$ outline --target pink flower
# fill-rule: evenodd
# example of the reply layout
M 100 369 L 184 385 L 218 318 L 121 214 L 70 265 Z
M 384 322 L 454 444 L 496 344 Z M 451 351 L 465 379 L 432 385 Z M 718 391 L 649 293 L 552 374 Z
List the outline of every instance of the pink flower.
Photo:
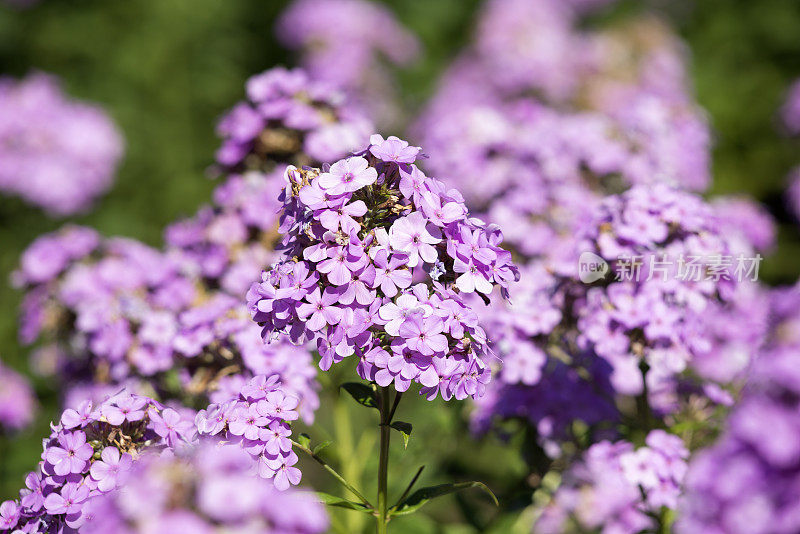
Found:
M 333 164 L 328 172 L 319 175 L 318 180 L 319 185 L 330 194 L 336 195 L 353 192 L 365 186 L 371 185 L 376 181 L 378 176 L 376 170 L 368 165 L 367 160 L 360 156 L 356 156 L 341 160 Z
M 92 456 L 94 452 L 93 447 L 86 442 L 86 437 L 85 433 L 79 431 L 62 435 L 58 440 L 60 447 L 52 447 L 47 450 L 46 457 L 46 461 L 53 465 L 53 469 L 56 475 L 64 476 L 73 473 L 81 473 L 85 468 L 88 461 Z
M 417 267 L 420 257 L 424 262 L 432 263 L 436 261 L 438 257 L 436 250 L 432 245 L 441 242 L 439 231 L 435 227 L 431 227 L 436 235 L 432 235 L 426 227 L 426 220 L 422 213 L 414 212 L 409 215 L 396 220 L 392 225 L 389 232 L 390 244 L 394 249 L 409 254 L 408 267 Z
M 339 298 L 339 294 L 333 291 L 326 290 L 323 295 L 317 287 L 312 293 L 306 296 L 307 303 L 300 304 L 297 308 L 298 317 L 304 320 L 308 329 L 314 331 L 318 331 L 326 325 L 334 325 L 338 323 L 341 317 L 340 309 L 332 304 L 337 302 Z
M 409 143 L 394 136 L 390 136 L 388 139 L 384 140 L 378 136 L 374 136 L 370 139 L 371 143 L 377 142 L 376 146 L 371 146 L 370 151 L 373 156 L 384 161 L 398 163 L 413 163 L 420 151 L 420 147 L 410 146 Z
M 442 320 L 439 317 L 433 316 L 423 319 L 420 314 L 416 314 L 406 319 L 400 327 L 399 333 L 406 341 L 408 347 L 426 356 L 431 356 L 435 354 L 443 354 L 447 352 L 448 346 L 447 338 L 442 333 L 444 329 Z
M 119 450 L 114 447 L 106 447 L 101 454 L 101 460 L 93 463 L 90 472 L 91 476 L 97 483 L 97 488 L 103 492 L 108 492 L 115 488 L 120 474 L 129 470 L 133 462 L 132 457 L 128 454 L 120 454 Z
M 462 273 L 456 280 L 456 285 L 462 292 L 469 293 L 476 291 L 486 294 L 490 293 L 492 289 L 492 285 L 483 274 L 471 258 L 468 263 L 455 258 L 454 263 L 454 270 L 458 273 Z
M 361 200 L 339 207 L 326 210 L 321 213 L 319 219 L 323 227 L 333 232 L 337 232 L 340 226 L 345 233 L 350 234 L 353 230 L 358 231 L 361 227 L 352 217 L 362 217 L 367 211 L 366 204 Z

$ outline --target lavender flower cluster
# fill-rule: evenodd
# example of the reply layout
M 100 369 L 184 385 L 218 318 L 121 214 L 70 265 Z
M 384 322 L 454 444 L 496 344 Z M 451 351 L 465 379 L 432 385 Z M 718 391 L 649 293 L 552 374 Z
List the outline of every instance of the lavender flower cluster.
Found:
M 398 97 L 391 74 L 385 63 L 401 66 L 409 65 L 419 54 L 419 44 L 416 37 L 400 25 L 389 10 L 375 3 L 364 0 L 297 0 L 290 5 L 276 23 L 276 33 L 279 39 L 286 47 L 301 52 L 301 63 L 314 77 L 347 90 L 350 96 L 364 105 L 378 124 L 385 126 L 399 121 L 400 110 L 397 104 Z M 323 158 L 327 161 L 337 158 Z
M 68 226 L 60 232 L 40 237 L 24 254 L 14 280 L 27 289 L 20 332 L 23 342 L 31 343 L 41 336 L 46 343 L 37 352 L 42 372 L 68 377 L 69 390 L 65 391 L 66 405 L 73 405 L 86 397 L 100 399 L 116 388 L 123 386 L 164 399 L 176 399 L 195 404 L 211 397 L 226 398 L 243 380 L 260 373 L 280 373 L 293 393 L 301 399 L 304 418 L 310 422 L 318 405 L 314 370 L 310 352 L 286 343 L 265 347 L 259 337 L 259 329 L 250 319 L 242 298 L 208 288 L 192 276 L 186 276 L 178 259 L 132 240 L 118 238 L 102 239 L 91 229 Z
M 423 174 L 415 164 L 421 149 L 395 137 L 385 139 L 375 134 L 366 150 L 321 169 L 291 167 L 287 170 L 281 221 L 284 256 L 248 293 L 248 302 L 255 320 L 263 325 L 263 338 L 285 333 L 295 342 L 316 341 L 324 370 L 354 354 L 359 358 L 358 373 L 364 379 L 405 392 L 413 381 L 423 385 L 422 393 L 433 399 L 440 393 L 444 399 L 481 395 L 490 374 L 482 357 L 486 352 L 485 334 L 477 324 L 477 316 L 463 300 L 460 293 L 488 294 L 498 285 L 505 296 L 509 282 L 519 278 L 510 254 L 498 247 L 503 238 L 498 228 L 468 217 L 460 193 Z
M 42 458 L 37 470 L 27 476 L 18 501 L 6 501 L 0 505 L 0 530 L 3 534 L 20 533 L 70 532 L 81 527 L 91 516 L 91 503 L 94 498 L 114 490 L 143 450 L 173 448 L 193 438 L 195 433 L 191 418 L 185 413 L 162 405 L 146 397 L 129 394 L 123 391 L 95 406 L 89 401 L 84 402 L 76 409 L 65 409 L 58 423 L 53 425 L 51 435 L 44 440 Z
M 329 522 L 325 510 L 312 494 L 301 491 L 276 491 L 272 485 L 252 474 L 253 462 L 247 454 L 236 446 L 202 443 L 196 446 L 162 454 L 145 453 L 126 474 L 121 487 L 94 500 L 91 507 L 92 518 L 87 521 L 80 532 L 87 534 L 104 534 L 112 532 L 122 534 L 186 531 L 196 534 L 208 534 L 224 532 L 245 532 L 255 534 L 313 534 L 327 532 Z
M 238 104 L 221 119 L 217 129 L 224 142 L 217 153 L 217 162 L 224 171 L 238 171 L 250 169 L 271 172 L 277 162 L 308 165 L 336 159 L 360 147 L 374 128 L 358 107 L 350 104 L 343 94 L 327 83 L 310 78 L 305 71 L 298 69 L 273 68 L 247 80 L 247 100 Z
M 27 202 L 42 208 L 51 215 L 61 217 L 85 210 L 111 186 L 116 168 L 123 153 L 123 140 L 115 125 L 101 109 L 91 105 L 70 100 L 62 92 L 56 79 L 45 74 L 33 74 L 21 81 L 0 77 L 0 191 L 10 195 L 18 196 Z
M 32 387 L 26 378 L 0 362 L 0 434 L 25 428 L 33 421 L 38 405 Z
M 586 221 L 585 215 L 603 196 L 637 184 L 666 183 L 700 191 L 708 187 L 710 134 L 703 114 L 695 107 L 688 89 L 681 44 L 659 22 L 645 18 L 615 31 L 598 32 L 579 29 L 581 10 L 561 1 L 494 0 L 485 5 L 473 44 L 446 73 L 437 92 L 412 131 L 433 154 L 427 165 L 434 173 L 451 177 L 464 193 L 469 206 L 506 229 L 508 242 L 528 257 L 557 256 Z
M 482 317 L 482 326 L 494 333 L 495 347 L 504 361 L 498 381 L 490 387 L 490 394 L 478 401 L 472 427 L 481 432 L 490 427 L 494 418 L 522 418 L 533 424 L 548 455 L 560 456 L 560 441 L 575 439 L 571 432 L 574 421 L 581 421 L 602 436 L 614 436 L 613 427 L 623 419 L 624 405 L 614 401 L 621 397 L 643 397 L 658 417 L 679 413 L 691 402 L 730 403 L 730 396 L 720 387 L 743 377 L 751 354 L 763 340 L 764 328 L 758 316 L 766 317 L 762 293 L 753 282 L 739 280 L 732 263 L 721 260 L 733 256 L 735 248 L 720 225 L 714 209 L 697 196 L 665 185 L 635 187 L 621 195 L 612 195 L 602 201 L 581 233 L 575 235 L 570 260 L 548 266 L 534 262 L 523 269 L 523 281 L 512 294 L 515 305 L 503 308 L 496 306 Z M 579 270 L 586 255 L 608 270 L 596 280 L 585 280 Z M 686 267 L 687 258 L 693 258 L 694 276 Z M 743 316 L 753 319 L 748 327 L 741 326 Z
M 564 475 L 561 485 L 537 522 L 536 531 L 545 534 L 570 531 L 570 525 L 580 531 L 600 529 L 604 532 L 631 532 L 656 531 L 664 509 L 677 509 L 681 485 L 686 475 L 689 452 L 680 438 L 660 430 L 654 430 L 647 435 L 645 446 L 636 448 L 628 441 L 611 442 L 603 441 L 590 446 L 581 461 L 572 465 Z
M 725 433 L 715 444 L 697 454 L 690 464 L 676 529 L 680 533 L 708 532 L 741 533 L 790 533 L 800 530 L 800 511 L 797 492 L 800 487 L 800 449 L 797 438 L 800 427 L 800 373 L 800 340 L 798 333 L 800 290 L 796 286 L 774 291 L 771 298 L 771 322 L 768 343 L 755 359 L 743 397 L 731 414 Z
M 278 375 L 265 376 L 261 375 L 253 378 L 241 387 L 238 394 L 230 400 L 219 404 L 212 404 L 206 409 L 197 413 L 196 422 L 198 433 L 202 436 L 215 436 L 227 443 L 238 444 L 258 462 L 258 476 L 267 479 L 272 479 L 275 487 L 281 491 L 300 483 L 301 472 L 294 466 L 299 459 L 292 449 L 290 422 L 298 419 L 298 399 L 291 395 L 287 395 L 281 387 Z

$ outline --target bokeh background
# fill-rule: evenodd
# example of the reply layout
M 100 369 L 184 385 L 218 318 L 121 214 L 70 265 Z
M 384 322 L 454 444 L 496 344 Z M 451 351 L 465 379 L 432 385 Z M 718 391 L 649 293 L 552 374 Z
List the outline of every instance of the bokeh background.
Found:
M 250 75 L 279 64 L 294 65 L 293 57 L 276 43 L 273 31 L 276 17 L 289 3 L 283 0 L 127 0 L 47 0 L 22 11 L 0 6 L 0 74 L 19 77 L 38 69 L 60 76 L 69 95 L 102 105 L 122 129 L 127 149 L 113 189 L 86 215 L 72 220 L 97 228 L 102 234 L 131 236 L 158 246 L 164 226 L 209 200 L 214 183 L 207 172 L 218 144 L 213 128 L 221 113 L 242 97 L 244 80 Z M 662 13 L 687 42 L 692 58 L 691 70 L 698 101 L 708 112 L 714 132 L 714 180 L 711 194 L 745 192 L 765 203 L 779 223 L 779 247 L 762 265 L 762 278 L 771 283 L 793 283 L 800 273 L 800 239 L 796 225 L 784 207 L 782 196 L 786 174 L 800 156 L 800 145 L 781 134 L 776 115 L 789 83 L 800 75 L 800 3 L 796 0 L 676 0 L 659 2 L 621 2 L 586 23 L 596 25 L 645 7 Z M 412 113 L 424 103 L 440 73 L 469 38 L 479 0 L 385 0 L 402 24 L 417 34 L 424 47 L 419 61 L 398 75 L 403 104 Z M 496 436 L 478 444 L 457 438 L 466 432 L 458 412 L 467 408 L 439 406 L 416 431 L 408 452 L 397 451 L 399 464 L 411 471 L 431 454 L 431 446 L 445 460 L 439 473 L 425 473 L 431 482 L 438 476 L 469 472 L 506 492 L 507 501 L 512 507 L 514 489 L 525 469 Z M 28 375 L 27 351 L 18 344 L 16 317 L 20 296 L 7 281 L 23 249 L 37 236 L 64 224 L 15 199 L 0 196 L 0 359 Z M 43 406 L 37 425 L 11 440 L 0 438 L 0 500 L 15 495 L 23 476 L 38 460 L 40 441 L 56 408 L 56 398 L 48 383 L 33 378 Z M 324 400 L 318 418 L 342 450 L 371 455 L 373 444 L 358 431 L 370 416 L 348 408 L 333 408 Z M 417 516 L 405 527 L 413 532 L 438 531 L 434 517 L 445 517 L 468 532 L 484 528 L 489 516 L 467 496 L 432 504 L 427 518 Z M 370 463 L 342 467 L 356 478 L 372 468 Z M 480 463 L 475 460 L 506 454 L 508 461 Z M 422 400 L 416 399 L 400 409 L 414 411 Z M 358 521 L 348 516 L 337 516 L 337 521 Z M 312 468 L 308 468 L 311 483 L 317 482 Z

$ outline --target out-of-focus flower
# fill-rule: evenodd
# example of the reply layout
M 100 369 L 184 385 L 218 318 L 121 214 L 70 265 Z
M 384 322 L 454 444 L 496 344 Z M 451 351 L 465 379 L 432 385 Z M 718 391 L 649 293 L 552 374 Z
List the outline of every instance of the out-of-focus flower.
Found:
M 372 125 L 359 110 L 333 85 L 311 78 L 301 69 L 288 70 L 278 67 L 251 77 L 247 82 L 247 99 L 237 105 L 220 120 L 217 130 L 223 141 L 216 158 L 219 166 L 226 171 L 258 170 L 265 172 L 273 171 L 277 161 L 299 165 L 312 165 L 336 159 L 362 146 L 372 130 Z
M 632 534 L 658 528 L 663 508 L 674 510 L 677 506 L 681 485 L 688 469 L 686 463 L 689 453 L 680 438 L 660 430 L 653 430 L 647 436 L 645 446 L 636 448 L 629 442 L 622 441 L 614 443 L 603 441 L 591 446 L 580 461 L 570 467 L 564 475 L 562 483 L 536 524 L 535 530 L 546 534 L 578 530 L 595 530 L 625 534 Z
M 32 421 L 37 408 L 37 403 L 32 388 L 26 378 L 4 365 L 0 361 L 0 431 L 10 431 L 19 430 L 28 426 Z
M 493 333 L 494 348 L 504 361 L 490 395 L 479 401 L 473 422 L 475 430 L 487 430 L 495 419 L 523 418 L 534 427 L 548 455 L 561 456 L 560 442 L 575 440 L 572 424 L 575 420 L 589 426 L 589 435 L 616 436 L 614 429 L 632 405 L 619 400 L 647 395 L 646 408 L 639 406 L 639 416 L 673 417 L 688 408 L 709 418 L 714 404 L 730 405 L 731 399 L 722 386 L 742 381 L 752 355 L 764 340 L 767 312 L 763 293 L 752 279 L 758 258 L 747 240 L 739 238 L 700 197 L 666 186 L 637 186 L 620 195 L 608 196 L 593 212 L 587 225 L 573 237 L 567 261 L 532 263 L 523 270 L 524 281 L 512 291 L 512 306 L 490 308 L 481 318 L 482 327 Z
M 800 442 L 796 439 L 800 429 L 800 373 L 800 339 L 798 335 L 800 292 L 796 286 L 774 291 L 772 295 L 770 329 L 767 344 L 754 360 L 741 402 L 736 405 L 730 417 L 727 429 L 718 442 L 699 453 L 690 464 L 676 529 L 680 533 L 710 532 L 730 534 L 757 533 L 792 533 L 800 530 L 800 509 L 797 504 L 800 487 Z
M 402 27 L 390 11 L 377 3 L 365 0 L 296 0 L 278 20 L 276 30 L 278 37 L 287 47 L 300 51 L 302 65 L 316 78 L 346 89 L 352 98 L 363 103 L 370 111 L 370 115 L 382 126 L 394 124 L 401 119 L 393 79 L 386 64 L 406 66 L 418 56 L 419 44 L 415 36 Z
M 224 284 L 232 293 L 212 288 L 214 278 L 201 272 L 194 263 L 193 248 L 165 254 L 137 242 L 121 238 L 101 239 L 91 230 L 68 226 L 63 231 L 41 237 L 25 252 L 14 280 L 26 289 L 21 318 L 21 338 L 28 344 L 40 338 L 55 356 L 50 372 L 62 374 L 69 389 L 80 390 L 80 395 L 64 394 L 68 399 L 101 398 L 124 386 L 138 392 L 147 392 L 163 399 L 177 399 L 193 405 L 206 405 L 209 399 L 228 399 L 239 384 L 257 374 L 279 374 L 292 394 L 301 401 L 301 414 L 310 422 L 318 405 L 314 367 L 310 351 L 287 343 L 265 346 L 260 339 L 258 326 L 252 323 L 244 303 L 244 290 L 239 283 Z M 250 276 L 257 278 L 259 262 Z
M 80 530 L 86 534 L 104 534 L 112 532 L 123 534 L 165 533 L 188 529 L 194 534 L 211 534 L 217 532 L 229 532 L 307 534 L 327 532 L 329 521 L 323 506 L 312 494 L 300 490 L 278 491 L 269 483 L 253 474 L 254 461 L 241 448 L 227 444 L 220 445 L 206 442 L 168 454 L 145 453 L 126 474 L 124 484 L 117 490 L 97 498 L 91 504 L 92 516 Z
M 117 165 L 123 152 L 123 140 L 118 130 L 108 116 L 98 107 L 69 100 L 62 92 L 55 78 L 42 74 L 34 74 L 19 82 L 6 78 L 0 79 L 0 191 L 17 196 L 55 216 L 64 216 L 86 210 L 92 202 L 111 186 Z

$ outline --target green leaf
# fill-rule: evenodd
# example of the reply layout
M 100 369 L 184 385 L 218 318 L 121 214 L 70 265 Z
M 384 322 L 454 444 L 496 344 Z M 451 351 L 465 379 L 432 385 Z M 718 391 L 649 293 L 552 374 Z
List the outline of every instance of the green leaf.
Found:
M 369 514 L 373 512 L 372 508 L 360 503 L 349 500 L 323 492 L 316 492 L 317 497 L 325 504 L 329 506 L 338 507 L 363 512 Z
M 313 448 L 312 452 L 315 456 L 316 455 L 331 444 L 332 444 L 332 440 L 327 440 L 318 444 Z
M 400 432 L 403 436 L 404 448 L 407 448 L 410 437 L 412 430 L 412 425 L 409 423 L 400 421 L 396 421 L 389 426 L 394 429 Z
M 357 402 L 362 405 L 368 407 L 378 409 L 378 402 L 377 395 L 373 387 L 359 382 L 348 382 L 340 386 L 340 388 L 345 390 Z
M 301 445 L 306 448 L 310 448 L 311 439 L 309 435 L 305 433 L 300 433 L 296 440 L 300 445 Z
M 390 515 L 406 515 L 414 512 L 432 499 L 470 488 L 477 488 L 482 490 L 488 494 L 496 506 L 499 506 L 497 499 L 490 489 L 483 483 L 475 481 L 469 482 L 443 484 L 422 488 L 418 490 L 396 506 Z

